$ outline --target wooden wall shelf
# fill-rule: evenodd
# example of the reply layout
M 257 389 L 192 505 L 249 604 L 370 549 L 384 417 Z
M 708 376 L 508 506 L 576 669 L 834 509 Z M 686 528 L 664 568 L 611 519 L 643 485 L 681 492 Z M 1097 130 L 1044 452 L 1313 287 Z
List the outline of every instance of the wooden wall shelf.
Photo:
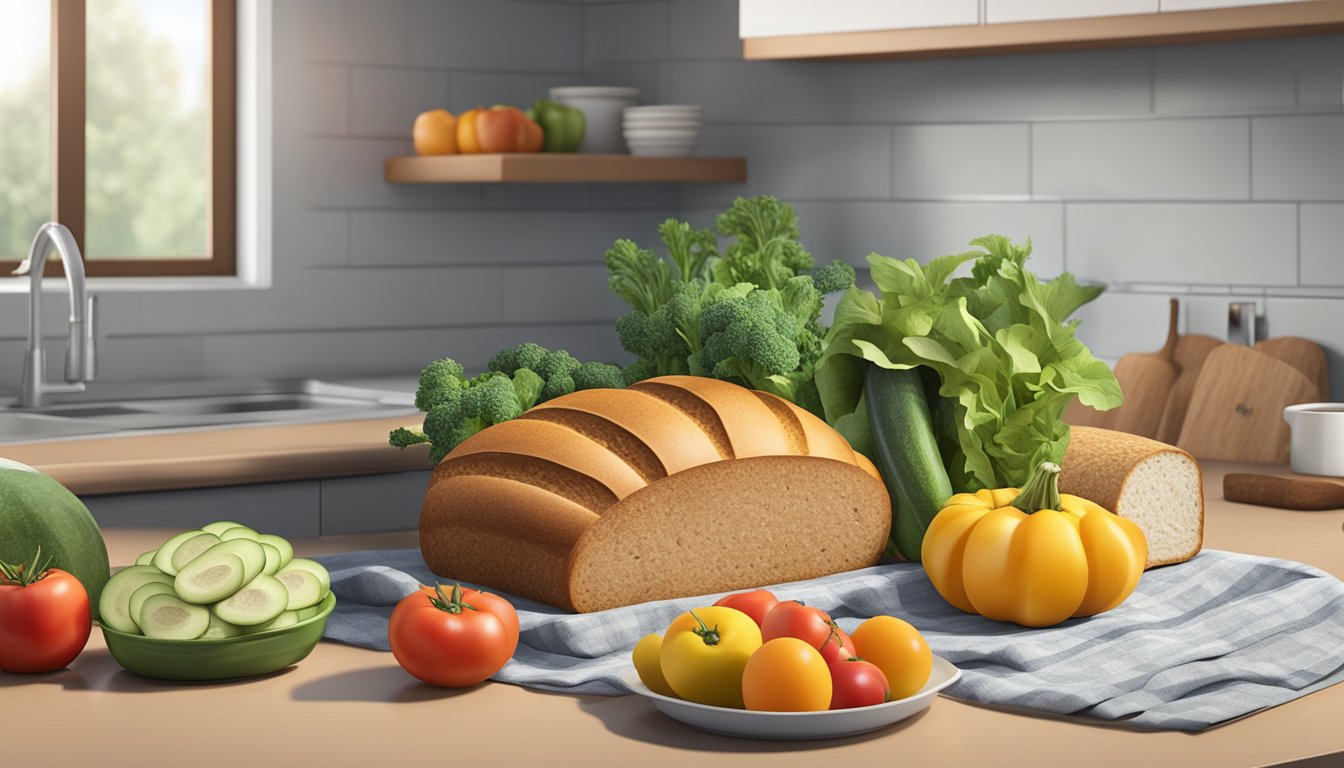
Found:
M 1181 43 L 1344 33 L 1344 0 L 1313 0 L 1304 2 L 1185 11 L 968 26 L 884 30 L 752 38 L 743 40 L 744 58 L 760 60 L 804 59 L 821 60 L 892 60 Z
M 519 153 L 393 157 L 385 160 L 384 179 L 390 183 L 493 183 L 516 182 L 539 183 L 740 183 L 746 181 L 746 160 L 741 158 L 699 157 L 650 157 L 622 155 L 593 155 L 558 153 Z

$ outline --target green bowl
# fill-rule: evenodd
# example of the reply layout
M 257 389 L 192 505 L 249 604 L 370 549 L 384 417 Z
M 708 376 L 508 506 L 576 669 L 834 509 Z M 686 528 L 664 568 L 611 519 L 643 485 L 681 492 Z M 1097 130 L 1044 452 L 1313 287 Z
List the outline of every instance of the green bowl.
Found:
M 321 639 L 325 624 L 336 603 L 335 595 L 328 594 L 319 606 L 318 614 L 294 625 L 254 634 L 219 639 L 189 640 L 159 639 L 121 632 L 100 624 L 108 649 L 119 664 L 132 673 L 158 679 L 193 681 L 211 681 L 262 675 L 283 669 L 306 658 Z

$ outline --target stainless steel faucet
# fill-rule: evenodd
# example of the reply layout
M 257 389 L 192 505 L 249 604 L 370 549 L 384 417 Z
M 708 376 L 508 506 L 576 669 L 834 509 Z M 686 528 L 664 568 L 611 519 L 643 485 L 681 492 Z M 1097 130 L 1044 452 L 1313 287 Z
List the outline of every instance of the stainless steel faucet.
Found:
M 67 227 L 50 221 L 38 229 L 27 257 L 12 274 L 17 275 L 30 274 L 30 323 L 21 390 L 17 405 L 24 408 L 40 408 L 44 394 L 79 392 L 85 391 L 85 383 L 93 380 L 96 373 L 94 322 L 95 297 L 87 293 L 82 258 L 75 240 Z M 41 281 L 50 249 L 53 245 L 64 266 L 70 301 L 69 334 L 65 359 L 65 384 L 56 384 L 45 381 L 45 358 L 42 346 Z

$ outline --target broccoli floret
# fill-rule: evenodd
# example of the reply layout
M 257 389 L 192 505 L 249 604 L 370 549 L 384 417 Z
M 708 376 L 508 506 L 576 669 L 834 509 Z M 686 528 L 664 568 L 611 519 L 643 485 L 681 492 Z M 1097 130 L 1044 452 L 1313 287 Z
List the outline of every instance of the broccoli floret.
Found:
M 844 291 L 855 284 L 856 274 L 854 268 L 849 264 L 839 260 L 832 260 L 831 262 L 818 268 L 811 273 L 812 280 L 817 290 L 823 294 L 829 294 Z
M 422 432 L 402 427 L 392 430 L 389 434 L 389 442 L 393 447 L 404 448 L 413 445 L 421 444 L 431 442 L 426 434 Z
M 672 293 L 673 283 L 671 270 L 667 262 L 657 257 L 649 249 L 641 249 L 633 241 L 621 239 L 615 242 L 605 254 L 605 261 L 609 275 L 608 282 L 610 290 L 636 310 L 649 314 L 665 303 Z
M 716 228 L 720 235 L 735 237 L 736 241 L 725 250 L 722 259 L 712 267 L 716 281 L 726 284 L 748 282 L 765 289 L 775 288 L 815 265 L 813 257 L 800 243 L 797 216 L 793 208 L 773 197 L 764 195 L 750 198 L 736 198 L 730 209 L 717 217 Z
M 774 292 L 756 290 L 741 298 L 728 298 L 713 303 L 703 309 L 701 320 L 701 335 L 704 342 L 699 358 L 699 367 L 714 377 L 761 389 L 769 388 L 768 377 L 791 373 L 799 366 L 800 358 L 795 339 L 797 328 L 795 321 L 780 305 Z
M 512 375 L 520 368 L 526 368 L 536 371 L 542 360 L 549 352 L 543 347 L 531 342 L 526 342 L 500 351 L 487 363 L 487 370 Z
M 491 378 L 481 385 L 467 391 L 463 404 L 465 409 L 469 408 L 488 426 L 517 418 L 523 412 L 511 379 L 503 375 L 498 375 Z
M 603 388 L 623 388 L 625 384 L 622 370 L 614 365 L 597 362 L 583 363 L 572 375 L 576 391 L 581 390 Z
M 422 411 L 428 412 L 433 406 L 447 399 L 465 384 L 464 371 L 460 364 L 448 357 L 431 362 L 420 372 L 418 386 L 415 397 L 415 405 Z

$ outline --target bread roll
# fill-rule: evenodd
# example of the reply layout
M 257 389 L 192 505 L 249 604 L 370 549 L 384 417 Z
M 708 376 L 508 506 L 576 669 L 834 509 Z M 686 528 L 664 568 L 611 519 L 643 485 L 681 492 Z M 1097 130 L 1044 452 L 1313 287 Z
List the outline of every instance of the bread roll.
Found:
M 1133 521 L 1143 530 L 1148 544 L 1148 567 L 1184 562 L 1195 556 L 1202 547 L 1204 504 L 1202 473 L 1196 460 L 1184 450 L 1144 437 L 1100 428 L 1073 426 L 1059 481 L 1060 491 L 1088 499 L 1117 514 Z
M 876 564 L 890 532 L 890 501 L 876 470 L 822 420 L 780 398 L 713 379 L 672 375 L 640 382 L 625 390 L 585 390 L 545 402 L 514 420 L 485 429 L 463 442 L 438 465 L 430 480 L 420 522 L 422 554 L 433 572 L 572 610 L 590 612 L 652 600 L 720 592 L 817 577 Z

